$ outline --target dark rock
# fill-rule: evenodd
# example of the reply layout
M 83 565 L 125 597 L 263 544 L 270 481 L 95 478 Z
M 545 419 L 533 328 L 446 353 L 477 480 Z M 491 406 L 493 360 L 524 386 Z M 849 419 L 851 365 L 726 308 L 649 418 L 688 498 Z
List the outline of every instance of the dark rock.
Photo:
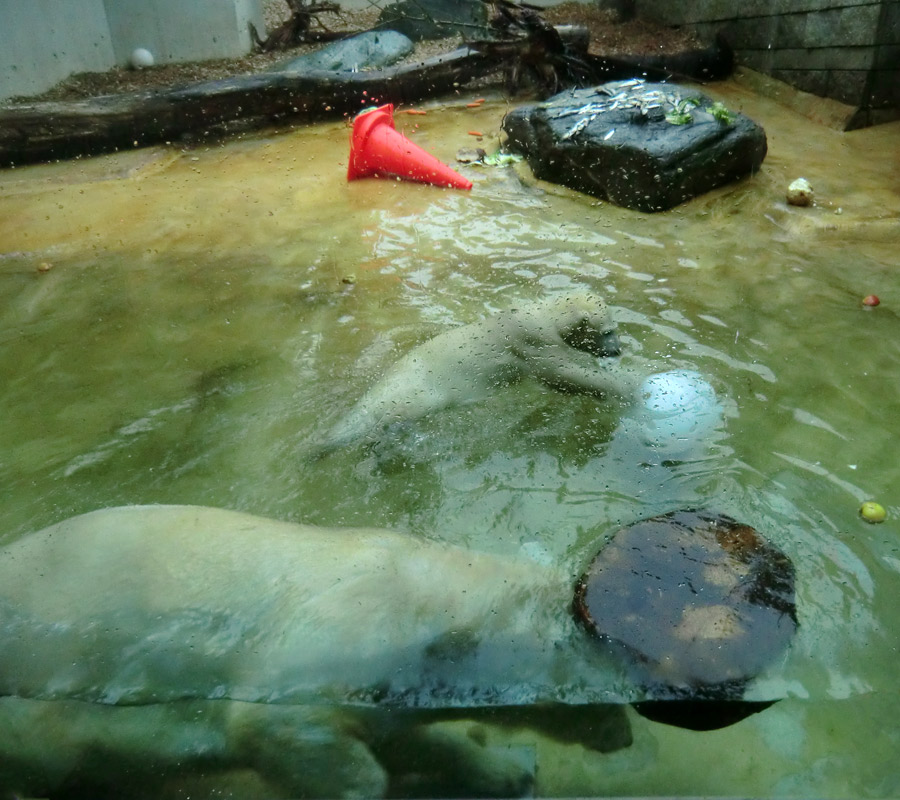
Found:
M 630 524 L 617 532 L 590 565 L 575 591 L 574 611 L 587 628 L 621 656 L 632 679 L 646 691 L 646 702 L 636 703 L 634 708 L 649 718 L 699 730 L 722 727 L 765 708 L 770 702 L 742 700 L 746 685 L 785 653 L 798 627 L 794 597 L 794 568 L 789 558 L 752 528 L 723 515 L 699 511 L 679 511 Z
M 561 184 L 628 208 L 648 212 L 661 211 L 758 170 L 768 149 L 764 130 L 749 118 L 728 110 L 696 90 L 665 83 L 647 83 L 637 78 L 584 89 L 565 91 L 540 104 L 518 108 L 507 115 L 503 123 L 510 149 L 523 153 L 537 178 Z
M 394 64 L 413 51 L 415 45 L 408 37 L 394 30 L 369 31 L 346 39 L 333 42 L 319 50 L 275 65 L 268 71 L 283 72 L 306 72 L 322 70 L 333 71 L 352 71 L 381 68 Z
M 443 38 L 459 34 L 468 40 L 490 37 L 487 16 L 487 5 L 481 0 L 398 0 L 400 1 L 384 7 L 378 21 L 378 28 L 389 28 L 401 32 L 414 41 Z

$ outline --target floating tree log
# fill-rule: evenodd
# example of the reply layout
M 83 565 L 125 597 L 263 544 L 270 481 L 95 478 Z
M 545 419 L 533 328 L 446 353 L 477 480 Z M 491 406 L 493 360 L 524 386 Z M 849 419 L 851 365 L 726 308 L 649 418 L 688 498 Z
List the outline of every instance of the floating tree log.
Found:
M 250 129 L 286 119 L 319 119 L 358 111 L 365 106 L 387 102 L 412 102 L 450 90 L 497 70 L 508 56 L 499 49 L 479 51 L 465 46 L 450 53 L 413 64 L 367 72 L 312 72 L 306 73 L 270 72 L 241 76 L 158 91 L 142 91 L 67 102 L 45 102 L 12 106 L 0 111 L 0 165 L 6 166 L 95 154 L 179 139 L 187 134 L 200 137 Z

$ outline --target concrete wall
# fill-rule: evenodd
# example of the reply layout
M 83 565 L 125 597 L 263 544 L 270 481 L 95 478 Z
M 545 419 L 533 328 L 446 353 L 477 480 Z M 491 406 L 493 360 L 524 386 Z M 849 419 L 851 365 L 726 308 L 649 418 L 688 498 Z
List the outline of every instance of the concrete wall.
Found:
M 638 13 L 670 24 L 691 26 L 702 36 L 710 38 L 722 30 L 735 48 L 740 63 L 808 92 L 833 99 L 858 109 L 850 128 L 900 117 L 900 0 L 696 0 L 680 3 L 669 0 L 637 0 Z
M 104 71 L 114 64 L 114 54 L 103 0 L 0 0 L 0 100 L 13 96 L 34 94 L 45 90 L 74 72 Z
M 13 97 L 39 94 L 74 73 L 106 70 L 128 64 L 131 53 L 139 47 L 149 50 L 158 64 L 185 61 L 233 57 L 248 53 L 251 47 L 248 23 L 252 22 L 263 37 L 265 32 L 260 0 L 0 0 L 0 101 Z M 369 8 L 374 0 L 337 0 L 347 9 Z M 555 5 L 560 0 L 529 0 L 542 6 Z
M 232 57 L 248 53 L 252 47 L 247 23 L 252 21 L 261 33 L 265 30 L 259 0 L 0 0 L 0 99 L 40 93 L 73 73 L 107 70 L 117 65 L 126 65 L 134 48 L 142 47 L 151 51 L 157 63 Z
M 250 52 L 251 46 L 248 24 L 251 20 L 258 30 L 264 31 L 259 0 L 104 0 L 117 65 L 127 64 L 134 49 L 141 46 L 152 53 L 157 63 L 164 63 L 234 57 Z

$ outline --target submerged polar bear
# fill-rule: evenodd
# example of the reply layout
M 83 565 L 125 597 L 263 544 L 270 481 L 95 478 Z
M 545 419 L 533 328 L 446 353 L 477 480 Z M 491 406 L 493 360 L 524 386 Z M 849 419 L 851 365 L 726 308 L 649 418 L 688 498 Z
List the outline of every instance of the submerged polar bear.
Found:
M 187 785 L 195 797 L 200 779 L 210 795 L 283 797 L 379 796 L 387 792 L 419 796 L 513 796 L 530 791 L 534 765 L 457 728 L 480 713 L 500 724 L 542 728 L 551 735 L 605 752 L 629 744 L 630 734 L 622 705 L 608 705 L 619 674 L 599 645 L 572 617 L 573 577 L 562 568 L 486 554 L 377 529 L 327 530 L 201 506 L 151 506 L 105 509 L 66 521 L 0 548 L 0 796 L 99 797 L 176 796 Z
M 377 428 L 399 421 L 417 419 L 436 410 L 487 397 L 497 386 L 531 376 L 556 389 L 601 395 L 614 394 L 632 396 L 639 380 L 615 362 L 621 350 L 613 318 L 604 301 L 595 294 L 581 292 L 523 304 L 483 320 L 447 331 L 412 349 L 390 368 L 329 433 L 319 447 L 320 455 L 374 433 Z

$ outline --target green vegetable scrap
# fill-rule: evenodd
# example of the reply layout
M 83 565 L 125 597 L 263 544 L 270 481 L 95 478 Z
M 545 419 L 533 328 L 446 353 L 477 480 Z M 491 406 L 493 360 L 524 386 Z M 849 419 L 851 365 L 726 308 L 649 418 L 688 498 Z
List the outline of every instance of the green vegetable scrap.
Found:
M 665 116 L 666 121 L 675 125 L 685 125 L 690 124 L 694 121 L 692 112 L 693 108 L 699 106 L 702 102 L 697 98 L 687 98 L 674 101 L 672 110 Z M 703 110 L 720 123 L 728 125 L 733 125 L 735 121 L 735 114 L 728 109 L 721 101 L 717 101 Z
M 482 163 L 488 166 L 507 166 L 513 164 L 522 160 L 522 156 L 517 154 L 509 153 L 500 151 L 486 156 L 482 159 Z
M 665 118 L 668 123 L 675 125 L 686 125 L 693 122 L 693 118 L 689 110 L 674 110 L 666 114 Z
M 668 123 L 675 125 L 684 125 L 693 123 L 693 117 L 691 109 L 699 105 L 701 101 L 697 98 L 687 98 L 677 100 L 673 105 L 673 109 L 666 114 L 665 118 Z
M 705 111 L 715 118 L 718 122 L 729 125 L 735 124 L 735 115 L 720 101 L 716 101 L 713 105 L 705 109 Z

